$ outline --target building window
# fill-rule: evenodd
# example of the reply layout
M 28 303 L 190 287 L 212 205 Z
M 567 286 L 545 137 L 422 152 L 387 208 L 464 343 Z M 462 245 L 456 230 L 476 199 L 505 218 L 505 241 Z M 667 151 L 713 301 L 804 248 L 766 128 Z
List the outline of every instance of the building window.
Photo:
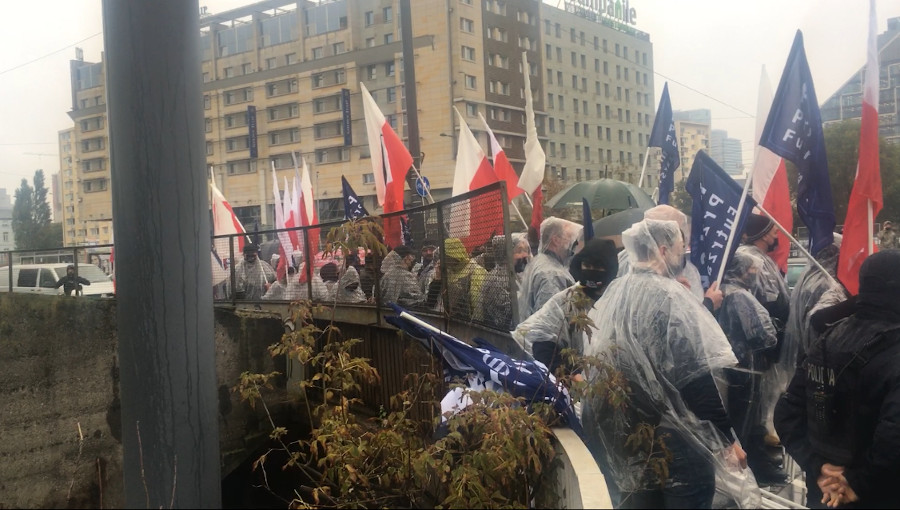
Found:
M 312 59 L 320 59 L 324 57 L 324 51 L 323 47 L 315 47 L 313 48 L 312 49 Z
M 368 64 L 366 71 L 366 75 L 368 80 L 373 80 L 377 79 L 377 66 L 373 64 L 369 65 Z
M 210 156 L 214 155 L 214 145 L 211 141 L 207 141 L 206 144 L 206 156 Z
M 266 88 L 267 97 L 275 97 L 291 93 L 294 93 L 298 91 L 298 80 L 294 78 L 267 83 Z
M 383 8 L 383 19 L 384 23 L 388 23 L 393 21 L 393 11 L 391 6 L 388 6 Z
M 376 43 L 375 42 L 375 38 L 373 37 L 367 37 L 365 41 L 365 46 L 368 48 L 374 47 Z
M 237 104 L 251 101 L 253 98 L 253 91 L 251 87 L 227 91 L 223 94 L 224 105 L 230 105 Z
M 474 33 L 474 21 L 470 19 L 460 17 L 460 30 L 464 32 L 470 33 Z
M 345 52 L 345 43 L 343 42 L 332 43 L 332 53 L 333 55 L 337 55 L 341 54 Z
M 267 117 L 269 121 L 276 121 L 291 118 L 295 118 L 299 116 L 299 106 L 296 102 L 291 104 L 288 104 L 270 107 L 267 110 Z
M 374 24 L 374 12 L 372 11 L 366 11 L 364 14 L 364 25 L 368 27 Z
M 235 76 L 234 69 L 233 67 L 225 67 L 223 71 L 224 73 L 224 77 L 227 78 L 231 78 Z
M 393 62 L 389 62 L 385 64 L 385 72 L 386 76 L 390 77 L 395 76 L 395 63 Z
M 392 43 L 394 39 L 394 34 L 392 33 L 388 33 L 390 34 L 385 34 L 383 40 L 384 38 L 384 44 L 388 44 Z
M 461 55 L 463 60 L 474 62 L 475 60 L 475 48 L 463 45 L 461 49 Z
M 300 140 L 300 133 L 299 128 L 292 128 L 288 129 L 275 131 L 269 133 L 269 145 L 279 145 L 288 143 L 299 142 Z
M 374 173 L 366 173 L 362 175 L 363 184 L 366 185 L 375 184 Z
M 245 126 L 247 125 L 247 116 L 246 112 L 239 112 L 241 113 L 230 114 L 225 116 L 225 125 L 227 129 Z
M 466 112 L 467 116 L 472 117 L 476 117 L 478 113 L 478 108 L 476 104 L 472 103 L 466 103 Z
M 386 90 L 387 101 L 388 103 L 392 103 L 396 102 L 396 91 L 395 87 L 388 87 Z
M 287 65 L 291 65 L 297 63 L 297 58 L 296 53 L 288 53 L 285 57 Z
M 85 193 L 99 192 L 107 190 L 107 179 L 103 178 L 104 179 L 97 179 L 87 180 L 83 182 L 83 188 Z
M 248 63 L 244 63 L 243 65 L 242 63 L 242 75 L 246 75 L 252 73 L 252 64 Z
M 256 162 L 252 160 L 242 160 L 240 161 L 234 161 L 226 163 L 227 173 L 231 175 L 254 173 L 256 172 Z M 240 208 L 234 207 L 235 214 L 239 216 L 238 209 Z
M 477 87 L 477 80 L 475 76 L 466 74 L 464 77 L 465 88 L 472 90 L 475 90 Z

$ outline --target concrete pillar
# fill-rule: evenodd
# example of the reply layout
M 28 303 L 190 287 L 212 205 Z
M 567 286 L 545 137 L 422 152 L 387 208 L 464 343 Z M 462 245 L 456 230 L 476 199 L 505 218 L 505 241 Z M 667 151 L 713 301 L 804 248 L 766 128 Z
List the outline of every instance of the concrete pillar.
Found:
M 107 86 L 107 100 L 117 274 L 119 357 L 126 506 L 133 508 L 208 508 L 221 506 L 221 492 L 211 275 L 209 225 L 199 43 L 198 0 L 158 0 L 151 2 L 102 0 Z

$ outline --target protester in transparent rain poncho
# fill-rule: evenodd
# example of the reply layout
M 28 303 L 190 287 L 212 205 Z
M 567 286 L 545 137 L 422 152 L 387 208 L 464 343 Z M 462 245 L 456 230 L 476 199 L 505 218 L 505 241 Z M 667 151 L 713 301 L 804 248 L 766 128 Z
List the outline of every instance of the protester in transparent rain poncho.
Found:
M 583 333 L 576 329 L 575 320 L 579 314 L 586 314 L 602 294 L 617 272 L 617 257 L 615 245 L 612 241 L 604 239 L 592 239 L 586 243 L 584 247 L 572 260 L 570 271 L 576 283 L 553 296 L 544 306 L 519 325 L 511 334 L 526 353 L 549 368 L 553 374 L 562 362 L 559 350 L 570 348 L 580 355 L 584 353 L 584 344 Z
M 382 302 L 386 304 L 394 303 L 407 308 L 421 305 L 425 301 L 425 296 L 421 291 L 415 274 L 411 271 L 415 257 L 413 250 L 405 246 L 399 246 L 387 255 L 381 265 L 383 275 L 380 282 L 380 287 Z
M 717 484 L 742 506 L 753 506 L 759 503 L 759 491 L 746 464 L 746 456 L 734 434 L 711 372 L 735 365 L 737 361 L 725 336 L 711 313 L 675 278 L 683 266 L 684 238 L 677 222 L 645 219 L 626 230 L 621 237 L 633 270 L 614 280 L 589 314 L 593 324 L 584 354 L 596 357 L 602 362 L 585 373 L 588 384 L 582 417 L 586 442 L 605 474 L 618 507 L 711 508 Z M 654 442 L 634 440 L 643 429 Z M 652 468 L 662 464 L 667 468 L 667 477 Z M 628 388 L 612 395 L 609 390 L 622 385 Z
M 702 286 L 700 274 L 695 265 L 691 262 L 689 257 L 685 257 L 684 267 L 676 278 L 684 285 L 688 287 L 693 295 L 711 311 L 717 310 L 721 304 L 722 296 L 717 284 L 713 284 L 705 292 Z M 645 211 L 644 218 L 653 220 L 674 221 L 678 224 L 686 240 L 690 240 L 690 225 L 685 214 L 670 205 L 659 205 Z M 627 250 L 622 250 L 619 254 L 618 277 L 626 274 L 631 268 Z
M 769 433 L 766 422 L 765 396 L 763 392 L 763 376 L 770 367 L 768 352 L 777 345 L 777 333 L 768 313 L 749 290 L 754 287 L 763 263 L 758 257 L 744 253 L 735 253 L 729 262 L 722 288 L 724 299 L 717 319 L 731 345 L 738 362 L 738 366 L 724 370 L 728 384 L 727 409 L 738 437 L 746 451 L 749 465 L 757 481 L 762 484 L 781 484 L 785 482 L 786 474 L 781 468 L 784 456 L 779 445 L 767 444 L 766 437 Z
M 568 265 L 572 257 L 579 248 L 575 242 L 582 228 L 579 224 L 552 216 L 541 223 L 539 248 L 537 254 L 525 269 L 518 299 L 519 322 L 526 319 L 558 292 L 575 283 L 568 271 Z
M 366 301 L 366 297 L 360 285 L 360 277 L 358 272 L 353 265 L 348 265 L 338 282 L 336 294 L 336 301 L 342 303 L 361 303 Z
M 479 303 L 478 308 L 482 310 L 484 320 L 494 327 L 503 330 L 516 326 L 512 322 L 512 310 L 510 296 L 510 276 L 515 274 L 515 280 L 511 285 L 517 292 L 520 285 L 518 279 L 520 272 L 515 272 L 518 267 L 524 269 L 531 258 L 530 248 L 524 234 L 513 234 L 512 240 L 513 246 L 513 272 L 511 272 L 507 259 L 506 237 L 502 235 L 494 237 L 491 242 L 491 249 L 495 266 L 486 275 L 479 296 Z
M 305 297 L 305 293 L 303 287 L 299 282 L 296 270 L 293 266 L 288 266 L 285 275 L 278 279 L 271 285 L 266 293 L 263 297 L 264 300 L 283 300 L 294 301 Z

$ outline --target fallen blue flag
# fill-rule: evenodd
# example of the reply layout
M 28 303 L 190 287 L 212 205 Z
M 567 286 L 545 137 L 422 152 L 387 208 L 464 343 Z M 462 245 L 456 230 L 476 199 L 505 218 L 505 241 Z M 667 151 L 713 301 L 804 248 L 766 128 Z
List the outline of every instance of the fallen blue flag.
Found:
M 581 425 L 575 414 L 567 391 L 556 383 L 545 366 L 536 362 L 516 359 L 498 350 L 488 342 L 479 338 L 473 338 L 474 347 L 422 321 L 401 307 L 390 304 L 397 315 L 384 317 L 386 321 L 419 341 L 442 361 L 445 370 L 451 377 L 464 377 L 473 373 L 481 376 L 484 380 L 492 381 L 514 396 L 523 398 L 530 403 L 539 402 L 550 403 L 576 433 L 581 434 Z
M 593 239 L 594 235 L 593 222 L 590 207 L 586 198 L 583 198 L 583 234 L 585 244 L 589 240 Z
M 705 290 L 718 276 L 720 267 L 733 254 L 740 242 L 740 238 L 747 217 L 756 204 L 748 194 L 745 202 L 730 251 L 726 256 L 725 249 L 729 237 L 734 226 L 738 207 L 743 189 L 701 149 L 697 154 L 685 186 L 693 200 L 691 238 L 691 261 L 699 270 L 702 284 Z
M 678 148 L 675 126 L 673 119 L 672 108 L 666 83 L 664 87 L 647 147 L 658 147 L 662 148 L 662 154 L 658 190 L 659 188 L 658 204 L 669 204 L 669 196 L 674 186 L 674 172 L 680 165 L 680 156 Z
M 798 169 L 797 204 L 798 214 L 809 230 L 809 248 L 812 255 L 833 242 L 833 233 L 836 222 L 828 169 L 821 117 L 812 79 L 803 44 L 802 34 L 798 29 L 759 143 L 770 150 L 795 164 Z
M 342 176 L 342 191 L 344 199 L 344 205 L 345 219 L 356 219 L 370 215 L 363 204 L 344 176 Z

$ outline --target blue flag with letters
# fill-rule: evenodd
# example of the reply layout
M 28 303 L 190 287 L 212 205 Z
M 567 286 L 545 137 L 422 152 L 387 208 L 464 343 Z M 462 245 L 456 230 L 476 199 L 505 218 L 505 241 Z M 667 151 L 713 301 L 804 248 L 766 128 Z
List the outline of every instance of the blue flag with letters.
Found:
M 799 173 L 797 191 L 797 204 L 798 214 L 809 230 L 809 248 L 812 255 L 833 242 L 833 232 L 836 222 L 820 112 L 803 44 L 802 34 L 798 29 L 759 143 L 797 166 Z
M 740 237 L 747 217 L 757 203 L 748 195 L 745 202 L 730 251 L 726 256 L 725 250 L 728 239 L 734 226 L 743 189 L 702 150 L 697 153 L 685 187 L 693 200 L 691 238 L 690 242 L 692 263 L 698 268 L 704 289 L 717 279 L 721 265 L 733 254 L 740 242 Z
M 356 219 L 370 215 L 344 176 L 342 176 L 342 189 L 344 200 L 345 219 Z
M 579 419 L 575 416 L 570 397 L 565 387 L 557 383 L 545 366 L 534 361 L 514 358 L 501 351 L 487 341 L 476 337 L 472 341 L 475 345 L 470 345 L 422 321 L 401 307 L 392 303 L 391 305 L 396 315 L 384 317 L 386 321 L 422 343 L 424 347 L 441 360 L 446 375 L 450 377 L 458 377 L 473 373 L 493 382 L 512 395 L 526 399 L 529 403 L 540 402 L 552 405 L 574 431 L 580 435 L 582 431 Z
M 669 204 L 669 196 L 674 186 L 674 172 L 680 165 L 680 158 L 671 104 L 666 82 L 664 87 L 647 147 L 660 147 L 662 151 L 661 165 L 659 179 L 659 189 L 658 204 Z

